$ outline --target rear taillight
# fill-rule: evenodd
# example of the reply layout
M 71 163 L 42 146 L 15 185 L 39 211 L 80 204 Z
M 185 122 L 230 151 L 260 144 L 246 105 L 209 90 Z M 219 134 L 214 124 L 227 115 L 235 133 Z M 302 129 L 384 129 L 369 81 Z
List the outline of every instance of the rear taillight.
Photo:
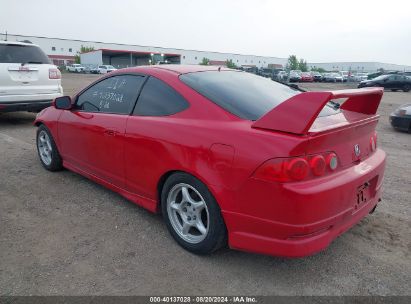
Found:
M 61 72 L 59 70 L 55 68 L 51 68 L 50 70 L 49 68 L 49 79 L 61 79 Z
M 281 158 L 272 159 L 267 161 L 263 164 L 254 172 L 253 177 L 259 179 L 270 181 L 281 182 L 299 181 L 324 175 L 333 171 L 338 167 L 338 160 L 335 153 L 323 153 L 325 154 L 312 155 L 303 157 Z
M 372 152 L 376 150 L 377 146 L 377 132 L 375 132 L 370 138 L 370 149 Z
M 326 162 L 323 156 L 321 155 L 317 155 L 313 157 L 312 157 L 310 161 L 310 165 L 312 172 L 315 176 L 320 176 L 324 174 L 326 170 Z

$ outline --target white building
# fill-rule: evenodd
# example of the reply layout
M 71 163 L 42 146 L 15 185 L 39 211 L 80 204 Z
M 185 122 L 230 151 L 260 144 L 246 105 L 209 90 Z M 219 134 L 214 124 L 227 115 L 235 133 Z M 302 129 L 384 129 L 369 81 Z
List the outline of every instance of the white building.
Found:
M 90 47 L 94 48 L 96 51 L 89 54 L 85 53 L 82 57 L 85 64 L 90 60 L 94 63 L 97 61 L 102 64 L 110 64 L 119 68 L 138 65 L 147 64 L 154 58 L 165 60 L 173 63 L 190 64 L 199 64 L 205 58 L 210 59 L 210 64 L 217 65 L 224 65 L 226 60 L 232 60 L 237 66 L 250 67 L 285 67 L 287 60 L 286 58 L 236 54 L 215 52 L 156 47 L 150 46 L 131 45 L 67 39 L 54 38 L 8 34 L 7 40 L 14 41 L 29 41 L 38 45 L 42 48 L 54 63 L 59 66 L 68 64 L 74 62 L 75 56 L 80 52 L 81 46 Z M 411 71 L 411 66 L 384 63 L 374 62 L 330 62 L 328 63 L 308 63 L 309 68 L 322 68 L 328 71 L 340 71 L 345 70 L 370 72 L 374 72 L 381 68 L 385 70 Z M 0 34 L 0 40 L 5 40 L 6 34 Z
M 8 34 L 7 40 L 14 41 L 22 41 L 27 40 L 40 46 L 53 61 L 58 66 L 74 62 L 74 56 L 80 52 L 81 46 L 91 47 L 102 52 L 103 60 L 104 64 L 111 64 L 117 67 L 125 67 L 133 65 L 148 64 L 151 54 L 156 55 L 164 54 L 172 62 L 184 64 L 199 64 L 204 58 L 208 58 L 211 64 L 221 65 L 227 60 L 231 60 L 238 66 L 244 66 L 267 67 L 269 64 L 273 66 L 280 67 L 286 64 L 287 59 L 283 58 L 225 53 L 167 48 L 148 46 L 132 45 L 76 40 L 43 37 Z M 5 40 L 7 35 L 0 33 L 0 40 Z
M 368 72 L 375 72 L 380 69 L 383 69 L 387 71 L 411 71 L 411 66 L 402 65 L 385 63 L 377 62 L 330 62 L 328 63 L 308 63 L 309 69 L 316 68 L 322 68 L 327 71 L 345 71 Z

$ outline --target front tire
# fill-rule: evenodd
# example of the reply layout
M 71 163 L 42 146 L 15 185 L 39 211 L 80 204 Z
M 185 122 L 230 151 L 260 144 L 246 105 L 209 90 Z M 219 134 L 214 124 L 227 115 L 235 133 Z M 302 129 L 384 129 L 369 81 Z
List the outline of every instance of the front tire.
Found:
M 161 205 L 163 216 L 169 231 L 178 244 L 188 251 L 198 254 L 210 254 L 226 244 L 227 236 L 226 228 L 221 213 L 219 206 L 213 196 L 204 184 L 193 176 L 181 172 L 171 175 L 164 184 L 161 195 Z
M 406 85 L 403 87 L 403 91 L 405 92 L 409 92 L 411 90 L 411 86 L 410 85 Z
M 37 130 L 36 143 L 38 154 L 41 162 L 44 168 L 50 171 L 57 171 L 63 168 L 62 164 L 62 160 L 50 131 L 46 126 L 40 125 Z

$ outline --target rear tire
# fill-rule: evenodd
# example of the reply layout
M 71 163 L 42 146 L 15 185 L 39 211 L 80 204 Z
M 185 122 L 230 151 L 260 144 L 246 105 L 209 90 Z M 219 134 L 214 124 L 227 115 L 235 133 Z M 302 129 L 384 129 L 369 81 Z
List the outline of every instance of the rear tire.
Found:
M 403 87 L 403 91 L 405 92 L 409 92 L 411 88 L 411 86 L 410 85 L 406 85 Z
M 44 168 L 50 171 L 57 171 L 63 169 L 62 163 L 62 159 L 49 129 L 44 125 L 40 125 L 37 130 L 36 143 L 38 154 L 41 162 Z
M 172 175 L 167 179 L 163 187 L 161 195 L 161 207 L 164 219 L 169 231 L 178 244 L 185 249 L 196 254 L 210 254 L 225 245 L 227 240 L 227 233 L 225 224 L 223 220 L 219 206 L 215 199 L 206 186 L 200 181 L 194 177 L 186 173 L 180 172 Z

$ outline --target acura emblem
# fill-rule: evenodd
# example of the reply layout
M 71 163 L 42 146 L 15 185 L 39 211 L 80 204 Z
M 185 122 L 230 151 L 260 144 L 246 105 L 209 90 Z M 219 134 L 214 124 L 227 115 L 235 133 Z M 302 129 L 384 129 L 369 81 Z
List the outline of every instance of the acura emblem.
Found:
M 354 151 L 356 156 L 358 157 L 359 156 L 361 151 L 360 152 L 360 148 L 358 144 L 357 143 L 354 147 Z

